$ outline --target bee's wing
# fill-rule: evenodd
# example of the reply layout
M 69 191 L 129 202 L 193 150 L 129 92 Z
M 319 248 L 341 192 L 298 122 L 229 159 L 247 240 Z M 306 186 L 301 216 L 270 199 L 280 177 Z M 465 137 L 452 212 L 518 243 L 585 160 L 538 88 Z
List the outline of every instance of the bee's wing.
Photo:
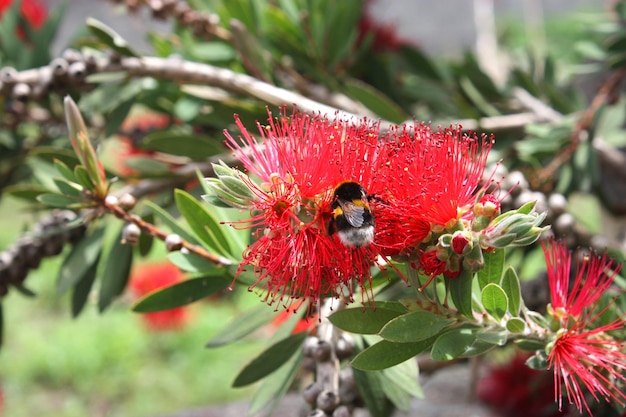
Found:
M 351 201 L 339 200 L 340 205 L 344 215 L 350 225 L 357 228 L 362 226 L 364 222 L 365 211 L 366 209 L 364 206 L 358 205 Z

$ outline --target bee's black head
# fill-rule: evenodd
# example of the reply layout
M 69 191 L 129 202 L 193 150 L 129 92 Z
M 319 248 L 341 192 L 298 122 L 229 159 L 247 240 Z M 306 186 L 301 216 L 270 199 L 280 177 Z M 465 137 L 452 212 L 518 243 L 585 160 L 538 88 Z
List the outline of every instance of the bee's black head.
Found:
M 343 182 L 337 186 L 333 194 L 338 198 L 349 201 L 357 199 L 361 199 L 365 198 L 367 194 L 365 190 L 359 183 L 352 181 Z

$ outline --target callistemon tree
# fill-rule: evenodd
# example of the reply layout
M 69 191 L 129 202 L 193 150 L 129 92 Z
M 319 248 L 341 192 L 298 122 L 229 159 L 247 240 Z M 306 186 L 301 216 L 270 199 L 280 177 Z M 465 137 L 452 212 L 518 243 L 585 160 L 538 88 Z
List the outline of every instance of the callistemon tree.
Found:
M 101 313 L 124 294 L 133 263 L 161 240 L 176 277 L 161 284 L 133 278 L 133 312 L 183 314 L 181 307 L 224 291 L 249 291 L 264 302 L 236 317 L 207 343 L 212 348 L 245 338 L 270 321 L 277 326 L 268 348 L 241 369 L 232 385 L 239 387 L 263 381 L 249 412 L 272 409 L 290 388 L 300 389 L 313 416 L 348 416 L 363 406 L 375 417 L 390 415 L 395 408 L 409 409 L 411 397 L 421 395 L 416 356 L 443 362 L 477 357 L 496 350 L 527 352 L 514 355 L 515 370 L 524 359 L 528 376 L 547 375 L 554 402 L 545 414 L 621 412 L 626 404 L 623 279 L 620 275 L 623 250 L 617 237 L 589 231 L 588 195 L 614 213 L 626 212 L 622 194 L 625 163 L 615 145 L 622 138 L 620 112 L 602 112 L 610 104 L 617 104 L 624 71 L 626 2 L 616 2 L 613 24 L 594 45 L 595 59 L 603 58 L 610 72 L 588 105 L 575 94 L 574 83 L 555 76 L 555 60 L 530 54 L 523 64 L 511 58 L 505 84 L 469 53 L 462 63 L 434 62 L 415 45 L 398 40 L 389 27 L 376 25 L 360 0 L 307 2 L 223 0 L 204 5 L 174 1 L 122 1 L 130 11 L 148 7 L 155 17 L 176 21 L 172 34 L 150 36 L 158 56 L 143 56 L 109 27 L 93 18 L 86 23 L 91 35 L 46 64 L 40 62 L 60 17 L 27 28 L 24 36 L 5 37 L 24 23 L 17 5 L 5 12 L 0 43 L 0 94 L 4 101 L 0 134 L 0 188 L 41 211 L 41 218 L 16 242 L 0 254 L 0 292 L 4 298 L 13 289 L 29 294 L 26 278 L 45 256 L 63 255 L 56 286 L 60 294 L 70 290 L 72 314 L 77 317 L 93 299 Z M 489 385 L 504 397 L 481 393 L 480 398 L 510 410 L 522 403 L 504 369 L 495 371 Z M 531 281 L 547 289 L 549 298 L 536 300 L 526 289 Z M 153 315 L 146 317 L 156 330 L 167 327 Z M 567 209 L 570 198 L 582 203 Z

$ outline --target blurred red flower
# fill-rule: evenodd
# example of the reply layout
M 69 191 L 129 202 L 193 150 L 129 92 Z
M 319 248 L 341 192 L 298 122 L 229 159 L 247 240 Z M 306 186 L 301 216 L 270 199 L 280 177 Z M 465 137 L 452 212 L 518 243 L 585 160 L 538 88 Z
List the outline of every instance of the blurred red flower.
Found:
M 525 363 L 528 355 L 517 354 L 508 362 L 499 366 L 494 366 L 489 369 L 484 377 L 478 381 L 477 390 L 477 395 L 479 399 L 495 408 L 501 416 L 514 417 L 555 417 L 567 415 L 567 411 L 559 411 L 557 406 L 554 402 L 554 379 L 549 372 L 530 369 Z
M 137 298 L 142 297 L 152 292 L 175 284 L 183 280 L 183 274 L 175 265 L 168 263 L 139 264 L 131 274 L 129 285 L 131 291 Z M 168 310 L 150 313 L 145 313 L 141 315 L 142 319 L 149 330 L 155 331 L 180 330 L 184 328 L 188 321 L 189 317 L 188 309 L 185 307 L 178 307 Z
M 32 29 L 37 30 L 43 25 L 47 17 L 47 11 L 44 5 L 37 0 L 21 0 L 19 12 L 21 17 L 25 20 Z M 7 9 L 13 4 L 13 0 L 0 0 L 0 19 Z M 22 27 L 17 27 L 17 36 L 22 40 L 26 39 L 26 30 Z

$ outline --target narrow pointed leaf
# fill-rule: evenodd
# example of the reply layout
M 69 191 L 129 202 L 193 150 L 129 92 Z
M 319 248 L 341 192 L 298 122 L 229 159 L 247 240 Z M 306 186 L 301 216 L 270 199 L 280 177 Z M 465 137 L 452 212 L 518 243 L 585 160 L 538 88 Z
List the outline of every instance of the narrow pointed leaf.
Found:
M 139 300 L 132 308 L 133 312 L 144 313 L 153 312 L 166 310 L 190 304 L 196 301 L 227 288 L 231 281 L 230 279 L 220 274 L 220 275 L 189 279 L 162 289 L 157 290 L 148 294 Z
M 302 348 L 302 344 L 307 336 L 307 332 L 301 332 L 286 338 L 275 344 L 266 350 L 244 367 L 233 383 L 233 387 L 242 387 L 253 383 L 261 379 L 275 371 L 286 361 L 290 359 L 296 352 Z
M 455 306 L 460 313 L 468 317 L 473 317 L 472 302 L 472 281 L 473 277 L 472 274 L 464 270 L 461 273 L 457 278 L 446 280 L 451 298 Z
M 175 192 L 175 198 L 177 206 L 185 219 L 195 233 L 208 247 L 222 255 L 230 257 L 230 246 L 226 237 L 219 223 L 205 205 L 183 190 L 177 189 Z
M 276 313 L 263 304 L 257 308 L 251 309 L 237 316 L 207 342 L 206 347 L 211 348 L 222 346 L 233 342 L 239 340 L 257 330 L 275 317 Z
M 91 33 L 107 46 L 111 48 L 122 56 L 139 56 L 136 52 L 132 50 L 128 42 L 112 29 L 102 22 L 94 18 L 90 17 L 86 19 L 86 24 Z
M 98 303 L 98 308 L 101 313 L 111 304 L 114 299 L 122 293 L 127 284 L 132 264 L 133 252 L 133 248 L 131 245 L 122 243 L 122 232 L 120 231 L 117 238 L 113 240 L 112 245 L 109 250 L 103 257 L 104 265 L 104 269 L 100 278 L 100 287 Z
M 104 227 L 97 227 L 89 234 L 75 245 L 69 254 L 64 260 L 59 272 L 57 280 L 57 293 L 61 295 L 70 288 L 75 286 L 84 276 L 88 269 L 98 261 L 102 249 L 103 243 Z
M 510 265 L 506 270 L 503 276 L 501 286 L 508 298 L 508 309 L 511 314 L 515 316 L 519 315 L 521 309 L 522 303 L 521 287 L 519 279 L 515 270 Z
M 72 317 L 77 318 L 82 311 L 90 295 L 93 284 L 96 280 L 98 263 L 98 258 L 85 272 L 76 285 L 75 285 L 72 293 L 71 306 Z
M 373 417 L 386 417 L 390 415 L 393 408 L 392 404 L 387 398 L 384 392 L 381 375 L 379 372 L 367 372 L 357 369 L 353 369 L 354 379 L 360 394 L 364 401 L 368 411 L 372 414 Z

